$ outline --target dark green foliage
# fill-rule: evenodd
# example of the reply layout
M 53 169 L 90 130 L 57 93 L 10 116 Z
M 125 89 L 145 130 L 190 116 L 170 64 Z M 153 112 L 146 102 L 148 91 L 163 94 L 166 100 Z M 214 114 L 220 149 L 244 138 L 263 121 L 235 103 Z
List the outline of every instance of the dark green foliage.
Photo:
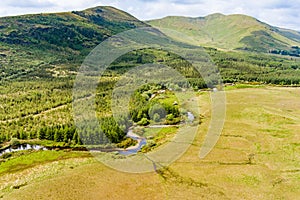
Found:
M 67 142 L 73 140 L 74 143 L 78 144 L 79 140 L 78 142 L 77 138 L 73 136 L 76 134 L 76 130 L 75 126 L 71 124 L 66 124 L 68 125 L 59 125 L 48 127 L 47 126 L 43 127 L 38 131 L 37 138 L 41 140 L 45 140 L 44 139 L 48 140 L 52 140 L 56 142 Z
M 130 120 L 130 116 L 118 116 L 120 117 L 116 117 L 116 122 L 117 124 L 123 132 L 127 132 L 132 125 L 133 125 L 132 120 Z
M 108 117 L 106 118 L 102 118 L 101 121 L 101 127 L 102 131 L 103 131 L 108 139 L 113 143 L 118 143 L 122 141 L 125 137 L 126 136 L 126 132 L 119 127 L 119 126 L 113 117 Z
M 66 125 L 58 125 L 50 127 L 45 127 L 41 128 L 38 132 L 38 138 L 41 140 L 52 140 L 56 142 L 73 142 L 74 144 L 97 145 L 102 144 L 113 143 L 117 143 L 121 142 L 124 138 L 127 133 L 119 127 L 115 120 L 111 117 L 107 118 L 101 118 L 101 127 L 92 124 L 87 122 L 85 127 L 81 127 L 80 136 L 77 131 L 75 126 L 70 124 Z M 128 126 L 131 124 L 123 121 L 122 123 Z M 126 127 L 126 131 L 127 129 L 129 127 Z

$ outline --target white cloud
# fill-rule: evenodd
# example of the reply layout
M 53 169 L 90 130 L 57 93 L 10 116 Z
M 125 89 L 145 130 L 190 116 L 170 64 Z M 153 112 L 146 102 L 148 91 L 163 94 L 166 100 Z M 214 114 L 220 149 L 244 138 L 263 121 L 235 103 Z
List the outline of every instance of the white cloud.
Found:
M 54 5 L 51 1 L 35 0 L 25 0 L 21 1 L 7 0 L 3 0 L 2 2 L 2 6 L 4 5 L 12 7 L 23 8 L 43 8 L 51 6 L 55 6 Z
M 0 16 L 13 15 L 29 13 L 54 12 L 80 10 L 99 5 L 110 5 L 126 11 L 140 19 L 145 20 L 164 17 L 171 15 L 179 15 L 196 17 L 201 16 L 205 16 L 209 14 L 217 12 L 227 14 L 246 14 L 257 18 L 261 21 L 263 21 L 272 25 L 282 27 L 294 29 L 300 31 L 300 22 L 299 18 L 300 4 L 300 0 L 260 0 L 256 1 L 234 0 L 71 0 L 73 1 L 65 0 L 25 0 L 21 1 L 17 0 L 1 0 Z

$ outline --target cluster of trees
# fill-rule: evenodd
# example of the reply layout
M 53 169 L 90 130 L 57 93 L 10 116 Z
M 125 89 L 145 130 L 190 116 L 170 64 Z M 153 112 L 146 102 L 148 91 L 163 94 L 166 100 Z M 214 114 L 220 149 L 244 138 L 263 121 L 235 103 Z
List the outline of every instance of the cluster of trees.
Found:
M 125 139 L 126 134 L 130 126 L 132 126 L 132 124 L 129 118 L 124 116 L 122 116 L 117 119 L 112 118 L 114 117 L 109 117 L 103 118 L 100 120 L 101 126 L 101 128 L 106 137 L 108 138 L 110 142 L 114 143 L 118 143 Z
M 153 49 L 144 49 L 131 52 L 121 57 L 115 61 L 110 69 L 117 75 L 123 74 L 130 69 L 130 68 L 140 64 L 151 63 L 157 63 L 169 66 L 175 69 L 184 76 L 186 77 L 190 85 L 197 90 L 202 88 L 213 87 L 217 84 L 215 74 L 220 73 L 224 82 L 229 83 L 242 82 L 246 81 L 251 82 L 258 82 L 268 84 L 278 84 L 283 85 L 300 84 L 300 65 L 299 58 L 293 57 L 279 56 L 261 53 L 239 52 L 225 52 L 212 48 L 205 48 L 206 51 L 211 58 L 211 62 L 215 64 L 219 71 L 210 71 L 208 67 L 206 83 L 196 69 L 187 61 L 175 54 L 161 50 Z M 210 62 L 205 54 L 197 56 L 197 60 L 203 60 L 203 64 L 210 63 Z M 183 81 L 181 82 L 175 83 L 181 87 L 187 84 Z M 300 47 L 292 47 L 293 51 L 299 51 Z
M 83 122 L 77 129 L 73 124 L 63 125 L 58 125 L 50 127 L 44 127 L 39 130 L 37 136 L 41 140 L 51 140 L 57 142 L 66 142 L 70 143 L 71 142 L 75 144 L 96 145 L 106 144 L 111 143 L 119 143 L 125 139 L 128 128 L 133 124 L 130 121 L 127 117 L 120 117 L 116 120 L 112 117 L 106 117 L 100 119 L 99 124 L 96 124 L 92 122 L 87 121 Z
M 4 142 L 10 141 L 12 139 L 10 138 L 15 138 L 24 140 L 28 139 L 32 139 L 36 138 L 36 134 L 32 134 L 24 131 L 22 130 L 17 130 L 12 133 L 1 133 L 0 136 L 0 144 Z
M 61 125 L 45 126 L 41 127 L 38 131 L 33 133 L 29 133 L 23 130 L 16 131 L 12 134 L 0 134 L 0 143 L 7 141 L 10 141 L 11 138 L 15 138 L 24 140 L 27 139 L 33 139 L 48 140 L 56 142 L 63 142 L 71 144 L 76 144 L 83 145 L 81 144 L 90 145 L 96 145 L 114 143 L 119 143 L 126 138 L 126 133 L 128 129 L 132 124 L 129 119 L 124 117 L 120 117 L 117 121 L 112 117 L 108 117 L 100 119 L 100 124 L 101 125 L 87 122 L 82 123 L 85 124 L 78 129 L 74 124 L 67 124 Z
M 207 51 L 216 65 L 220 69 L 220 73 L 225 83 L 248 82 L 257 82 L 265 84 L 292 85 L 300 85 L 300 63 L 298 58 L 274 56 L 265 54 L 258 54 L 242 52 L 224 52 L 216 50 L 217 49 L 207 48 Z
M 152 121 L 159 122 L 167 119 L 168 123 L 172 123 L 175 119 L 178 123 L 180 120 L 180 115 L 179 106 L 172 103 L 166 102 L 168 101 L 160 102 L 159 100 L 150 98 L 155 91 L 155 90 L 162 89 L 166 90 L 165 86 L 159 85 L 151 85 L 149 84 L 142 87 L 134 93 L 133 97 L 130 102 L 130 115 L 133 122 L 137 122 L 140 125 L 148 125 L 152 119 Z
M 292 46 L 290 50 L 281 50 L 273 49 L 269 50 L 269 53 L 275 54 L 286 55 L 298 57 L 300 57 L 300 48 L 297 46 Z
M 69 124 L 67 125 L 58 125 L 50 127 L 43 127 L 39 130 L 37 134 L 37 138 L 41 140 L 51 140 L 57 142 L 69 142 L 73 141 L 75 142 L 73 143 L 80 144 L 80 139 L 76 133 L 76 129 L 73 125 Z
M 0 86 L 2 97 L 0 101 L 0 124 L 0 143 L 8 141 L 13 137 L 21 139 L 32 139 L 36 138 L 45 139 L 61 142 L 70 142 L 76 144 L 96 144 L 113 142 L 118 143 L 125 139 L 126 132 L 132 123 L 126 117 L 115 120 L 111 116 L 111 106 L 112 92 L 119 77 L 133 67 L 147 63 L 156 63 L 165 64 L 175 69 L 187 78 L 188 82 L 196 89 L 204 88 L 208 86 L 191 64 L 178 56 L 162 50 L 150 49 L 144 49 L 131 52 L 117 59 L 105 73 L 100 82 L 96 92 L 95 101 L 96 112 L 101 121 L 101 127 L 89 125 L 80 131 L 76 130 L 72 118 L 71 102 L 74 76 L 64 77 L 55 77 L 46 69 L 52 69 L 46 62 L 60 64 L 65 61 L 57 55 L 53 56 L 48 52 L 39 57 L 36 49 L 30 54 L 21 55 L 19 50 L 13 49 L 17 57 L 5 56 L 0 59 L 0 73 L 4 74 L 0 79 Z M 247 81 L 285 85 L 300 85 L 300 64 L 298 58 L 274 56 L 241 52 L 223 52 L 215 49 L 207 48 L 207 52 L 219 69 L 224 82 L 230 83 Z M 146 85 L 135 92 L 130 102 L 130 112 L 131 120 L 142 125 L 148 125 L 152 121 L 168 123 L 179 123 L 180 117 L 178 106 L 166 101 L 160 101 L 155 98 L 151 99 L 152 94 L 159 90 L 165 90 L 164 86 L 154 85 Z M 185 81 L 178 80 L 176 84 L 179 88 L 186 85 Z M 46 113 L 46 117 L 38 116 L 42 112 L 50 109 L 54 110 Z M 29 60 L 33 58 L 46 60 L 44 64 L 35 60 Z M 68 65 L 65 69 L 77 70 L 73 65 Z M 56 109 L 59 105 L 66 105 L 66 108 Z M 85 30 L 81 30 L 83 34 L 93 34 Z M 28 62 L 39 63 L 35 65 Z M 217 84 L 213 82 L 208 85 Z M 218 72 L 208 72 L 213 74 Z
M 197 90 L 198 89 L 206 88 L 208 84 L 209 85 L 218 84 L 215 82 L 205 83 L 199 72 L 188 61 L 176 54 L 162 50 L 158 49 L 148 49 L 143 49 L 134 51 L 126 54 L 122 56 L 115 60 L 109 68 L 111 74 L 121 75 L 128 71 L 131 68 L 143 64 L 151 63 L 155 63 L 163 65 L 168 66 L 174 69 L 184 76 L 188 81 L 189 85 L 190 85 Z M 205 56 L 201 55 L 195 55 L 193 56 L 200 56 L 194 59 L 196 60 L 205 63 L 209 62 Z M 187 84 L 186 80 L 177 80 L 176 83 L 179 87 L 185 87 Z M 208 71 L 207 74 L 208 77 L 214 73 L 213 71 Z M 203 58 L 198 58 L 202 56 Z
M 64 124 L 66 125 L 62 125 L 46 126 L 42 127 L 38 130 L 34 132 L 29 132 L 21 129 L 13 132 L 12 134 L 0 134 L 0 143 L 4 142 L 9 141 L 13 138 L 21 139 L 22 140 L 33 139 L 48 140 L 58 142 L 63 142 L 77 144 L 82 144 L 81 140 L 78 134 L 74 125 L 70 124 Z

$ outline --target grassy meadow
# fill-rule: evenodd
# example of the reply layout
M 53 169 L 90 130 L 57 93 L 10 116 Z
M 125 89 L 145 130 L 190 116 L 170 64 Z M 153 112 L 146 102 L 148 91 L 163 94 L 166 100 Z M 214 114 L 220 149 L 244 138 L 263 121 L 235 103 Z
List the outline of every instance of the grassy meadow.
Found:
M 284 87 L 255 87 L 237 86 L 226 89 L 227 105 L 227 113 L 224 128 L 218 143 L 208 156 L 203 159 L 199 159 L 199 152 L 207 131 L 210 119 L 210 100 L 208 91 L 199 94 L 200 111 L 203 116 L 202 123 L 199 127 L 197 136 L 187 152 L 178 160 L 166 168 L 156 172 L 141 174 L 131 174 L 115 171 L 98 162 L 86 152 L 66 152 L 62 151 L 24 152 L 22 156 L 16 156 L 1 164 L 0 177 L 0 198 L 5 199 L 56 199 L 190 199 L 297 199 L 300 194 L 300 135 L 298 134 L 300 121 L 300 89 Z

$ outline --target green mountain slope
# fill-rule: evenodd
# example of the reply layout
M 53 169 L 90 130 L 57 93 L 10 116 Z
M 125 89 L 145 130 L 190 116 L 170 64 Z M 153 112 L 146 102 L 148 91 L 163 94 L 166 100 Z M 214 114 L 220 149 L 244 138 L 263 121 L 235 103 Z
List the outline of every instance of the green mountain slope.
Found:
M 62 145 L 81 144 L 81 140 L 75 132 L 75 125 L 72 113 L 73 89 L 76 72 L 86 55 L 104 39 L 117 33 L 137 27 L 149 26 L 126 13 L 111 7 L 97 7 L 81 11 L 49 14 L 29 15 L 0 18 L 0 141 L 0 146 L 14 138 L 25 140 L 38 138 L 62 143 Z M 231 20 L 225 20 L 226 15 L 216 14 L 203 18 L 166 18 L 170 20 L 169 26 L 174 28 L 173 33 L 181 27 L 173 36 L 193 44 L 208 44 L 230 49 L 245 48 L 247 43 L 253 47 L 254 42 L 266 51 L 268 49 L 254 38 L 253 34 L 256 30 L 263 38 L 262 42 L 270 42 L 266 39 L 272 39 L 284 47 L 288 47 L 288 44 L 297 43 L 300 34 L 296 32 L 274 28 L 273 33 L 265 31 L 272 36 L 259 32 L 268 26 L 249 17 L 242 23 L 239 15 L 231 16 Z M 223 51 L 212 48 L 205 48 L 206 55 L 196 55 L 199 61 L 212 61 L 219 69 L 205 72 L 212 77 L 218 72 L 222 76 L 224 83 L 239 83 L 250 82 L 256 84 L 271 84 L 300 86 L 300 58 L 270 55 L 245 51 Z M 105 73 L 100 83 L 95 96 L 96 116 L 107 123 L 109 132 L 116 136 L 117 141 L 124 136 L 111 120 L 111 105 L 113 91 L 118 79 L 134 67 L 149 63 L 156 63 L 172 67 L 186 77 L 192 87 L 197 90 L 216 84 L 212 82 L 206 85 L 189 63 L 171 52 L 167 52 L 162 49 L 141 49 L 124 55 L 114 61 Z M 139 38 L 146 38 L 154 42 L 170 41 L 168 37 L 155 36 L 154 30 L 151 37 L 144 36 Z M 94 136 L 100 131 L 89 131 L 88 143 L 93 145 L 93 139 L 101 135 Z M 141 107 L 142 112 L 132 111 L 142 118 L 147 117 L 148 109 Z M 200 27 L 209 27 L 210 33 Z M 185 36 L 179 36 L 190 33 L 190 40 Z M 72 132 L 65 137 L 67 130 Z M 97 130 L 95 126 L 88 130 Z M 92 72 L 91 77 L 97 79 Z M 294 46 L 295 51 L 299 47 Z M 136 121 L 142 120 L 136 117 Z M 178 26 L 172 25 L 176 22 Z M 180 84 L 185 84 L 178 80 Z M 235 39 L 239 36 L 239 40 Z
M 275 28 L 275 31 L 284 36 L 296 42 L 299 42 L 300 40 L 300 32 L 299 32 L 292 30 L 281 28 Z
M 19 77 L 25 75 L 29 77 L 40 76 L 49 76 L 57 71 L 64 71 L 65 65 L 67 62 L 69 70 L 72 65 L 77 66 L 81 63 L 84 57 L 97 45 L 106 38 L 123 31 L 138 27 L 148 26 L 129 14 L 112 7 L 96 7 L 86 10 L 61 13 L 27 15 L 11 17 L 6 17 L 0 18 L 0 69 L 1 79 Z
M 209 46 L 210 47 L 216 47 L 222 49 L 239 49 L 260 52 L 268 52 L 282 54 L 288 54 L 299 55 L 300 51 L 296 47 L 300 45 L 300 33 L 295 31 L 287 30 L 274 27 L 259 21 L 257 19 L 244 15 L 239 15 L 237 14 L 233 15 L 214 14 L 204 17 L 193 18 L 187 17 L 168 17 L 161 19 L 148 21 L 149 24 L 156 27 L 169 36 L 175 39 L 193 44 Z

